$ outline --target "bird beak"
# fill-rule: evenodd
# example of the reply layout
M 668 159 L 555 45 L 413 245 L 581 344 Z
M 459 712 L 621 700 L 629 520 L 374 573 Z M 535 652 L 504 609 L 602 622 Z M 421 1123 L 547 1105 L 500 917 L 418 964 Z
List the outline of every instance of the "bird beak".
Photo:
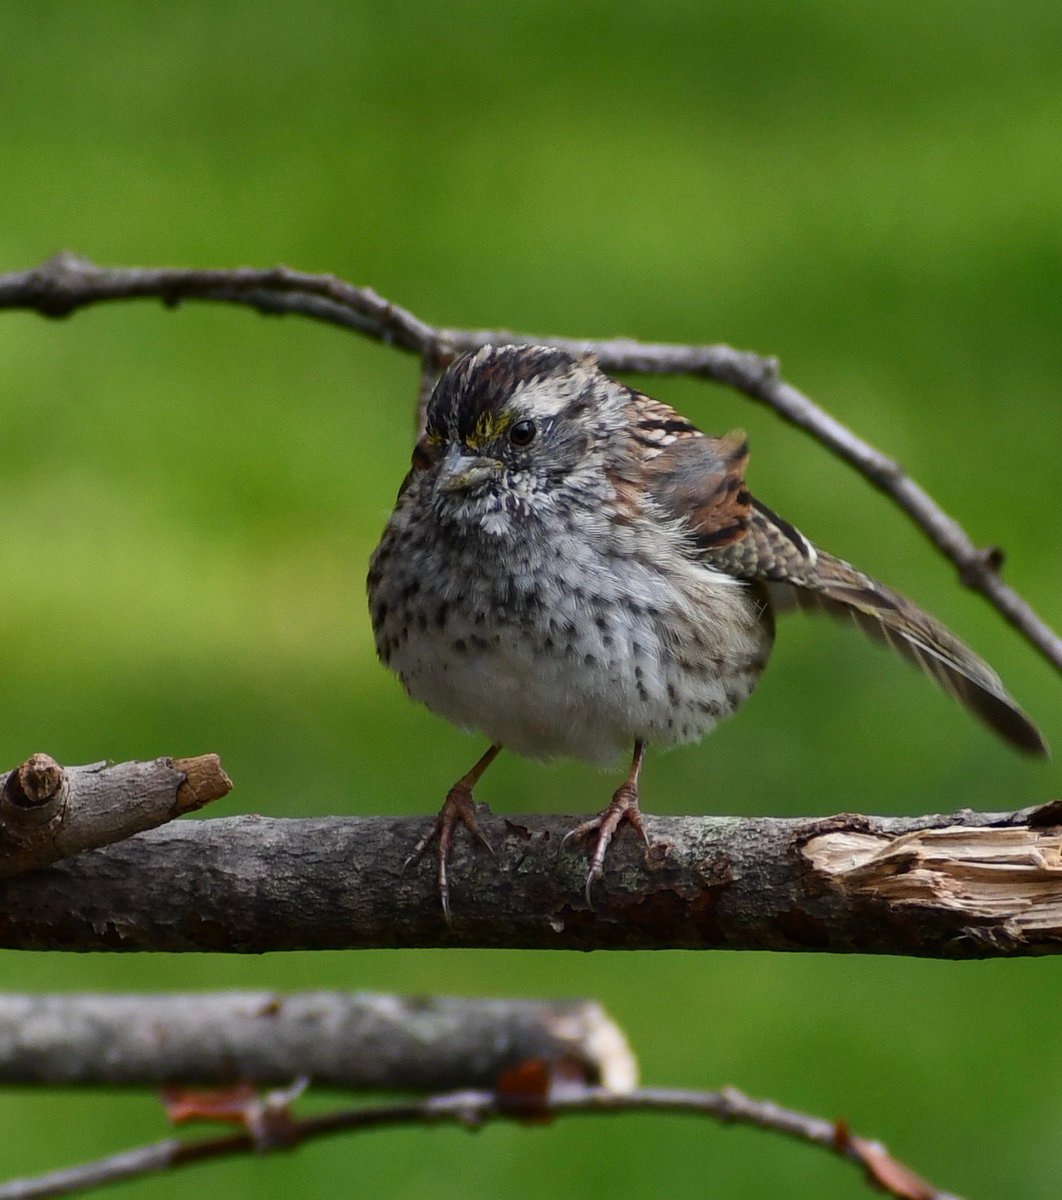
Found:
M 462 452 L 461 446 L 451 445 L 440 464 L 435 488 L 441 492 L 452 493 L 465 491 L 496 476 L 501 466 L 500 462 L 494 458 L 482 457 Z

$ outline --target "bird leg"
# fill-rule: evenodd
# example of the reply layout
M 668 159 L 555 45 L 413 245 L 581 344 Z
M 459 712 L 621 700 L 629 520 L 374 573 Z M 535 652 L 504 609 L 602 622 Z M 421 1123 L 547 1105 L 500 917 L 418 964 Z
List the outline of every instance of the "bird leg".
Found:
M 455 825 L 459 820 L 479 842 L 493 855 L 493 849 L 480 827 L 475 812 L 472 790 L 483 774 L 497 756 L 502 747 L 494 743 L 487 750 L 467 773 L 452 786 L 433 825 L 420 839 L 401 867 L 403 872 L 419 861 L 430 844 L 437 840 L 436 854 L 438 891 L 447 925 L 452 919 L 449 898 L 449 887 L 447 869 Z
M 645 743 L 641 740 L 636 740 L 630 770 L 624 782 L 615 792 L 608 806 L 595 817 L 582 823 L 568 833 L 561 842 L 562 846 L 571 839 L 583 837 L 596 830 L 598 834 L 587 877 L 585 891 L 588 906 L 592 908 L 591 889 L 593 882 L 602 877 L 604 860 L 615 833 L 624 821 L 630 824 L 641 837 L 647 848 L 650 843 L 644 827 L 639 805 L 638 780 L 645 754 Z

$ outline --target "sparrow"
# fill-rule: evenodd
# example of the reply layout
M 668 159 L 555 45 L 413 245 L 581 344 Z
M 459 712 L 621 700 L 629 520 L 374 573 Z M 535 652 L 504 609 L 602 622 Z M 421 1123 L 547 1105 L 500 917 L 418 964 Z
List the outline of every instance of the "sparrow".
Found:
M 709 437 L 669 406 L 604 374 L 591 354 L 577 355 L 546 346 L 499 344 L 459 358 L 441 375 L 428 402 L 425 425 L 368 573 L 367 588 L 376 651 L 415 701 L 491 743 L 480 759 L 450 788 L 438 817 L 412 850 L 407 868 L 435 841 L 437 885 L 446 920 L 452 918 L 447 864 L 457 823 L 490 850 L 475 813 L 472 790 L 503 747 L 532 759 L 566 756 L 606 765 L 630 750 L 630 769 L 608 804 L 564 839 L 594 837 L 585 887 L 588 904 L 615 833 L 626 822 L 649 844 L 639 805 L 639 777 L 647 747 L 695 742 L 748 699 L 766 665 L 774 639 L 774 612 L 798 605 L 846 618 L 911 661 L 1013 747 L 1030 754 L 1046 754 L 1045 741 L 990 668 L 940 623 L 898 593 L 817 546 L 751 494 L 744 481 L 749 447 L 743 431 Z

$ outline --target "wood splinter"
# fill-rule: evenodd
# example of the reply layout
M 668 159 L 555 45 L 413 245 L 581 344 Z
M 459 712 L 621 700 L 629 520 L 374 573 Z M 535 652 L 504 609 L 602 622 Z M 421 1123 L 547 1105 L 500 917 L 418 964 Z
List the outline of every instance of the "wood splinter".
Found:
M 980 934 L 1033 943 L 1062 937 L 1062 829 L 1026 827 L 961 826 L 916 830 L 897 837 L 849 830 L 827 833 L 811 839 L 802 850 L 808 861 L 837 888 L 859 899 L 884 901 L 893 906 L 910 906 L 965 917 L 981 926 Z

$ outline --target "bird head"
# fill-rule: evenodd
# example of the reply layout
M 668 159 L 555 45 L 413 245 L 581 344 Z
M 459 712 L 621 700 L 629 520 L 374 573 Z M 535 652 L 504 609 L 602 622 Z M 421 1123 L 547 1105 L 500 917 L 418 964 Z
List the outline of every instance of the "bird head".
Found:
M 477 522 L 493 533 L 511 527 L 513 519 L 559 503 L 577 480 L 584 498 L 586 484 L 602 471 L 598 447 L 615 421 L 619 406 L 611 394 L 622 389 L 599 370 L 593 357 L 537 346 L 488 346 L 455 361 L 439 379 L 427 407 L 425 430 L 413 453 L 412 468 L 404 487 L 416 487 L 419 500 L 427 493 L 436 512 L 448 520 Z

